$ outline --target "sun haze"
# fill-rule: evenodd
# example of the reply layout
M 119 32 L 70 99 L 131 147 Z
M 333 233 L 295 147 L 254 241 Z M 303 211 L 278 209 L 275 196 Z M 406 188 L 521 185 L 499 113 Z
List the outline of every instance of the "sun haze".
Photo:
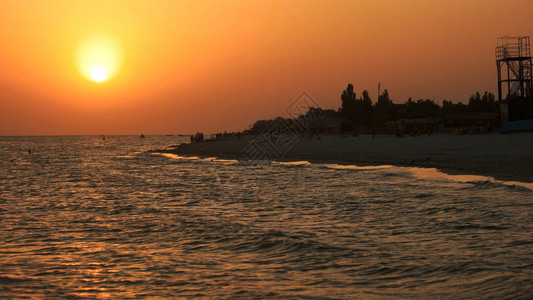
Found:
M 76 50 L 75 57 L 78 70 L 82 76 L 95 81 L 100 82 L 111 79 L 119 73 L 122 62 L 122 50 L 117 38 L 100 35 L 84 37 L 80 42 Z
M 353 83 L 358 96 L 366 88 L 375 103 L 378 83 L 389 91 L 393 101 L 404 103 L 408 97 L 463 102 L 475 91 L 496 91 L 497 85 L 494 51 L 498 37 L 505 35 L 533 35 L 533 24 L 530 20 L 533 4 L 530 0 L 507 0 L 504 10 L 500 1 L 476 0 L 469 1 L 449 0 L 304 1 L 296 0 L 250 1 L 51 1 L 0 1 L 0 135 L 81 134 L 139 134 L 209 132 L 244 130 L 256 120 L 283 115 L 290 102 L 303 91 L 308 92 L 322 107 L 336 109 L 340 106 L 340 94 L 348 83 Z

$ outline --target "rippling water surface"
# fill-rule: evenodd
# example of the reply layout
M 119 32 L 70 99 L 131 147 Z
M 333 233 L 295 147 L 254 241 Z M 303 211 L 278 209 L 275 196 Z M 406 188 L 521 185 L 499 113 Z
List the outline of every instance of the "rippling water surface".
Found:
M 161 148 L 181 142 L 179 137 L 100 137 L 0 137 L 0 297 L 93 298 L 196 297 L 241 298 L 265 297 L 278 298 L 473 298 L 526 298 L 533 294 L 533 191 L 525 185 L 492 181 L 482 177 L 449 177 L 432 170 L 401 168 L 391 166 L 363 167 L 299 163 L 255 163 L 210 159 L 186 159 L 171 155 L 147 154 L 145 150 Z

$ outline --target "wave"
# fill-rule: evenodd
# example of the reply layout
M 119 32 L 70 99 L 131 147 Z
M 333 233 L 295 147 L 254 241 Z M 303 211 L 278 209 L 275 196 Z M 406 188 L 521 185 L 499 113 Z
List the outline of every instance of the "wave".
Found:
M 514 188 L 520 190 L 529 191 L 533 190 L 533 183 L 529 183 L 514 181 L 507 181 L 497 180 L 492 177 L 488 176 L 474 175 L 454 175 L 448 174 L 439 170 L 435 168 L 427 168 L 411 167 L 407 169 L 416 177 L 422 179 L 429 179 L 446 180 L 461 183 L 466 183 L 485 187 L 489 186 L 496 187 L 501 187 Z
M 223 159 L 215 157 L 199 158 L 201 157 L 195 156 L 182 156 L 175 154 L 171 153 L 167 153 L 153 152 L 152 155 L 157 155 L 165 157 L 176 160 L 183 160 L 198 161 L 211 162 L 215 162 L 229 164 L 234 164 L 239 162 L 238 160 L 232 159 Z
M 443 180 L 460 183 L 473 184 L 477 186 L 486 186 L 490 185 L 494 187 L 504 187 L 524 191 L 533 191 L 533 183 L 529 183 L 517 181 L 507 181 L 497 180 L 492 177 L 488 176 L 464 174 L 462 175 L 454 175 L 446 173 L 436 168 L 408 167 L 389 165 L 361 166 L 350 164 L 334 164 L 312 163 L 308 161 L 273 161 L 269 164 L 273 166 L 292 167 L 305 167 L 314 166 L 319 168 L 323 168 L 337 170 L 376 171 L 387 170 L 382 176 L 402 176 L 409 175 L 419 179 L 428 180 Z M 186 160 L 199 160 L 207 162 L 216 162 L 228 164 L 237 164 L 242 161 L 231 159 L 220 159 L 215 157 L 211 157 L 202 159 L 196 156 L 181 156 L 170 153 L 152 153 L 153 155 L 160 155 L 171 159 Z
M 389 165 L 365 166 L 331 164 L 327 164 L 322 167 L 338 170 L 385 170 L 389 171 L 384 176 L 389 176 L 409 174 L 416 178 L 426 180 L 443 180 L 461 183 L 466 183 L 481 186 L 503 187 L 526 191 L 533 191 L 533 183 L 528 183 L 516 181 L 507 181 L 497 180 L 490 176 L 474 175 L 454 175 L 448 174 L 436 168 L 406 167 Z
M 340 252 L 339 251 L 348 253 L 353 250 L 334 246 L 330 244 L 326 244 L 315 240 L 295 235 L 287 235 L 280 231 L 272 230 L 264 233 L 248 236 L 245 238 L 240 238 L 221 246 L 226 250 L 249 253 L 261 253 L 267 257 L 273 257 L 277 258 L 282 257 L 291 261 L 303 261 L 303 257 L 312 252 L 316 256 L 317 253 L 323 253 L 329 255 Z

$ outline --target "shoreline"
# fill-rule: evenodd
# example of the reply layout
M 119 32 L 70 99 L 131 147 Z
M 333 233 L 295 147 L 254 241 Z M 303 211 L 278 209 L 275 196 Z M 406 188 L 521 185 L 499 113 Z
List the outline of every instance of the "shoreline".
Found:
M 215 157 L 225 159 L 245 159 L 244 150 L 254 141 L 276 161 L 308 161 L 314 163 L 331 163 L 345 165 L 369 166 L 390 165 L 408 167 L 434 168 L 450 175 L 479 175 L 491 177 L 497 180 L 533 183 L 533 133 L 528 132 L 506 135 L 497 134 L 456 136 L 445 134 L 440 134 L 429 136 L 412 137 L 376 136 L 373 140 L 370 135 L 363 135 L 356 137 L 341 137 L 333 135 L 324 135 L 321 140 L 313 140 L 301 139 L 297 142 L 281 157 L 277 156 L 267 144 L 255 136 L 245 136 L 240 140 L 225 140 L 199 143 L 195 144 L 182 144 L 154 152 L 172 153 L 184 156 Z

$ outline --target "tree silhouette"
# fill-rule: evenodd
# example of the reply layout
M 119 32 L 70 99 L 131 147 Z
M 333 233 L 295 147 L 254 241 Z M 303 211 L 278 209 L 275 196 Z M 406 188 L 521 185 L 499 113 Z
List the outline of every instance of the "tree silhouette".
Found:
M 391 99 L 390 100 L 389 94 L 387 89 L 386 88 L 380 96 L 379 94 L 378 100 L 375 106 L 376 113 L 382 118 L 389 116 L 394 108 L 394 106 Z
M 349 83 L 347 87 L 343 92 L 341 96 L 342 106 L 342 116 L 346 119 L 347 119 L 351 120 L 355 118 L 356 112 L 356 102 L 355 104 L 356 93 L 355 95 L 353 84 Z
M 362 97 L 359 99 L 355 101 L 355 118 L 360 122 L 366 124 L 370 124 L 372 119 L 373 109 L 372 105 L 372 101 L 369 95 L 367 90 L 362 91 Z
M 479 92 L 477 92 L 469 97 L 468 108 L 469 110 L 474 112 L 483 111 L 490 111 L 497 110 L 497 103 L 496 103 L 494 94 L 493 94 L 489 92 L 485 91 L 482 97 Z
M 362 93 L 362 98 L 361 100 L 363 101 L 364 105 L 368 107 L 372 107 L 372 102 L 371 98 L 370 98 L 367 90 L 364 90 Z

